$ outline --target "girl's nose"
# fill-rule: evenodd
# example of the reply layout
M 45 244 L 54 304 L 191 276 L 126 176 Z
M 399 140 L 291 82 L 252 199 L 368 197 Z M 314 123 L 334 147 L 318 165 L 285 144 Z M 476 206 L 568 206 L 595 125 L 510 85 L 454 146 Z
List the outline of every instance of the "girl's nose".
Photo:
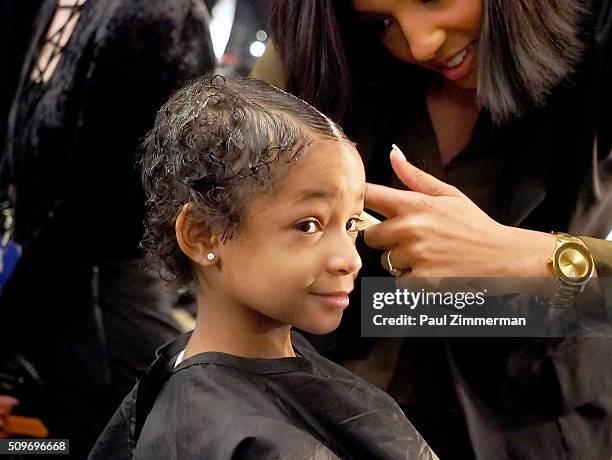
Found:
M 330 271 L 344 275 L 356 274 L 362 268 L 362 262 L 359 254 L 356 248 L 354 239 L 347 235 L 339 241 L 332 245 L 331 249 L 333 253 L 332 257 L 329 260 L 329 267 Z

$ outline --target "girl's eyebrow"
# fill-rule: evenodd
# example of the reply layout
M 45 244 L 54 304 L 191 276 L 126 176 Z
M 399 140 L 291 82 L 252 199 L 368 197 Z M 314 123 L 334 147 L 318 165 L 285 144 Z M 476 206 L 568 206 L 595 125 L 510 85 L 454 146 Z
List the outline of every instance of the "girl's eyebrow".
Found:
M 299 196 L 296 200 L 296 202 L 301 202 L 314 200 L 319 199 L 326 199 L 338 194 L 338 189 L 306 189 L 301 192 Z
M 323 189 L 307 189 L 302 191 L 299 196 L 295 201 L 299 203 L 302 202 L 320 199 L 327 199 L 339 194 L 339 190 L 335 188 L 329 188 Z M 362 201 L 365 197 L 366 190 L 364 189 L 360 191 L 358 199 Z

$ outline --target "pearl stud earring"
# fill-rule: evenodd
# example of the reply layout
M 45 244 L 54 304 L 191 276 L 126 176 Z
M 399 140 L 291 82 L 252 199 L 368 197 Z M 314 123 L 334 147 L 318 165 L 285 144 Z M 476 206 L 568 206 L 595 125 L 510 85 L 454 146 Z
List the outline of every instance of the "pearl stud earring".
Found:
M 206 256 L 207 260 L 213 262 L 215 258 L 215 254 L 213 252 L 209 252 Z

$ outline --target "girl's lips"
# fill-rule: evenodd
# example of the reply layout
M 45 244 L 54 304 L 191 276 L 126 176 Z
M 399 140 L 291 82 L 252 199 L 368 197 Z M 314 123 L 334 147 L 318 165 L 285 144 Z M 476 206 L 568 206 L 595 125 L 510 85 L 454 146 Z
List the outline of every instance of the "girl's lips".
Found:
M 348 307 L 349 303 L 349 298 L 348 294 L 344 293 L 335 293 L 331 294 L 312 294 L 319 299 L 320 302 L 329 307 L 341 309 Z
M 458 80 L 467 77 L 471 72 L 474 64 L 475 50 L 475 42 L 473 42 L 465 48 L 466 54 L 461 63 L 454 67 L 450 67 L 443 65 L 435 67 L 447 80 Z

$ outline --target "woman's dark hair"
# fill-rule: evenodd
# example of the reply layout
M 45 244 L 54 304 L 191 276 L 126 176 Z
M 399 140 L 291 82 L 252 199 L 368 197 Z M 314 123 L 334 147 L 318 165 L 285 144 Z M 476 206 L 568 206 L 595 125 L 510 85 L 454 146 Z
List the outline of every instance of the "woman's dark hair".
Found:
M 147 215 L 143 245 L 153 260 L 159 263 L 165 279 L 185 284 L 192 279 L 190 263 L 179 247 L 175 235 L 175 221 L 184 204 L 190 203 L 190 218 L 203 221 L 224 240 L 233 236 L 243 222 L 245 206 L 255 193 L 271 191 L 279 170 L 274 165 L 284 157 L 288 164 L 296 161 L 305 148 L 317 139 L 328 138 L 347 141 L 341 129 L 317 110 L 298 98 L 258 80 L 238 78 L 229 80 L 219 76 L 205 76 L 195 80 L 177 92 L 159 110 L 154 127 L 146 136 L 142 161 L 142 179 L 147 198 Z
M 342 122 L 352 102 L 358 103 L 359 91 L 367 91 L 372 84 L 384 84 L 399 74 L 415 73 L 415 66 L 405 66 L 390 55 L 383 46 L 376 32 L 359 21 L 348 0 L 272 0 L 270 29 L 284 68 L 287 89 Z M 584 10 L 579 0 L 484 0 L 480 42 L 478 96 L 481 107 L 488 109 L 494 121 L 501 123 L 543 103 L 553 87 L 570 75 L 579 60 L 582 51 L 581 28 Z

